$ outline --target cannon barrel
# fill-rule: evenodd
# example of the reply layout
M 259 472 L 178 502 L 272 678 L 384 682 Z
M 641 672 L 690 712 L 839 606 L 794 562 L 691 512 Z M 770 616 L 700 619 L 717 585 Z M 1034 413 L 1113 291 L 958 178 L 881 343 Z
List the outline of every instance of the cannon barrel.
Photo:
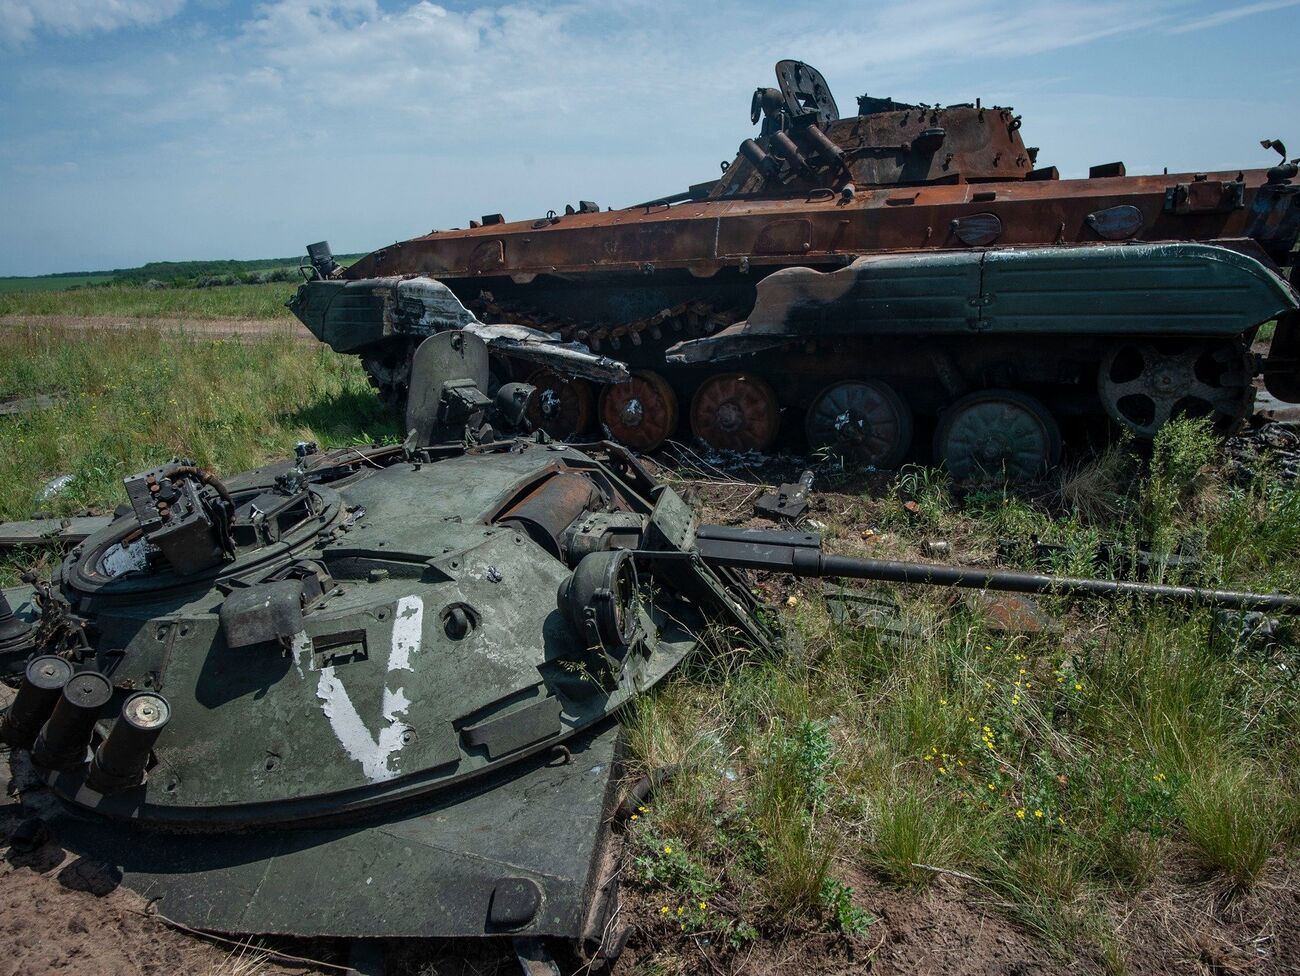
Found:
M 1238 610 L 1300 612 L 1300 596 L 1049 575 L 1020 571 L 829 555 L 820 551 L 821 537 L 810 533 L 744 530 L 708 525 L 700 527 L 696 535 L 697 552 L 708 562 L 716 566 L 784 572 L 800 577 L 858 579 L 1025 593 L 1101 597 L 1136 596 L 1155 598 L 1183 604 Z

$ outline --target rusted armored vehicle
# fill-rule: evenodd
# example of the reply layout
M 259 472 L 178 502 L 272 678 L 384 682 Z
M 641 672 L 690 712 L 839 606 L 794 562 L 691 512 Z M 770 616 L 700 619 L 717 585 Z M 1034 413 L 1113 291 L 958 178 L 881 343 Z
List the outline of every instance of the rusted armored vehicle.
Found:
M 1087 179 L 1062 180 L 1023 139 L 1020 116 L 1007 106 L 915 105 L 863 95 L 855 115 L 842 117 L 821 73 L 799 61 L 777 63 L 778 86 L 754 92 L 750 120 L 762 126 L 716 179 L 636 206 L 604 211 L 589 200 L 520 222 L 493 215 L 379 249 L 344 270 L 315 244 L 310 275 L 290 306 L 312 331 L 338 350 L 359 354 L 385 397 L 403 398 L 412 349 L 427 332 L 473 321 L 534 326 L 618 359 L 634 371 L 630 383 L 599 385 L 498 361 L 501 377 L 527 378 L 543 389 L 536 419 L 559 437 L 597 430 L 645 451 L 676 434 L 728 449 L 768 449 L 782 433 L 881 467 L 931 453 L 960 476 L 984 469 L 1024 477 L 1055 461 L 1062 431 L 1103 418 L 1146 438 L 1175 413 L 1206 416 L 1227 431 L 1251 410 L 1256 376 L 1281 400 L 1300 401 L 1300 329 L 1294 249 L 1300 229 L 1297 165 L 1273 139 L 1253 153 L 1283 156 L 1270 168 L 1128 176 L 1122 163 L 1093 166 Z M 1261 324 L 1278 320 L 1266 354 L 1251 350 Z

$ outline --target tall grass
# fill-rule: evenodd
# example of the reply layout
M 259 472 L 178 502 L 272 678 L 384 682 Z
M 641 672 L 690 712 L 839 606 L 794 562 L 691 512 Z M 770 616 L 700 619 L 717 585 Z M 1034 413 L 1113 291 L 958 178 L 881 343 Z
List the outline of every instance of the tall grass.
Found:
M 296 289 L 295 283 L 270 283 L 208 288 L 173 288 L 151 289 L 130 285 L 123 285 L 63 290 L 36 289 L 26 290 L 0 290 L 0 316 L 53 316 L 194 319 L 245 319 L 260 320 L 291 319 L 291 314 L 283 305 Z
M 1166 881 L 1169 862 L 1195 863 L 1239 892 L 1258 884 L 1271 856 L 1293 856 L 1298 837 L 1300 698 L 1295 625 L 1283 620 L 1270 636 L 1255 637 L 1213 612 L 1134 601 L 1043 604 L 1057 614 L 1059 627 L 1035 635 L 990 631 L 978 604 L 941 592 L 896 591 L 906 634 L 833 621 L 813 591 L 784 612 L 784 624 L 802 636 L 803 659 L 749 663 L 710 684 L 684 674 L 661 688 L 631 722 L 633 753 L 649 768 L 665 757 L 690 755 L 688 775 L 656 799 L 633 828 L 634 837 L 674 834 L 722 903 L 730 897 L 730 916 L 760 931 L 826 926 L 827 902 L 812 896 L 815 884 L 867 869 L 883 883 L 916 888 L 946 873 L 979 879 L 972 891 L 1063 952 L 1087 952 L 1109 972 L 1125 971 L 1125 946 L 1111 922 L 1135 892 Z M 990 553 L 994 538 L 1030 534 L 1064 545 L 1060 570 L 1092 574 L 1102 537 L 1130 546 L 1152 538 L 1167 553 L 1198 539 L 1205 582 L 1240 587 L 1300 586 L 1300 490 L 1260 459 L 1252 482 L 1228 477 L 1202 424 L 1178 422 L 1165 430 L 1147 461 L 1124 444 L 1047 492 L 958 495 L 943 477 L 917 468 L 905 471 L 891 495 L 874 503 L 881 524 L 919 540 L 941 536 L 977 553 Z M 830 749 L 819 763 L 799 767 L 789 746 L 796 729 L 822 728 Z M 662 893 L 662 877 L 642 881 Z
M 223 473 L 241 471 L 290 452 L 296 440 L 314 440 L 326 446 L 395 436 L 397 423 L 382 410 L 356 360 L 280 337 L 251 342 L 193 338 L 153 331 L 0 331 L 0 397 L 51 394 L 58 398 L 51 408 L 0 418 L 0 519 L 24 519 L 37 510 L 62 516 L 89 506 L 111 508 L 122 501 L 122 477 L 181 455 Z M 73 476 L 69 486 L 53 497 L 41 498 L 46 483 L 62 473 Z

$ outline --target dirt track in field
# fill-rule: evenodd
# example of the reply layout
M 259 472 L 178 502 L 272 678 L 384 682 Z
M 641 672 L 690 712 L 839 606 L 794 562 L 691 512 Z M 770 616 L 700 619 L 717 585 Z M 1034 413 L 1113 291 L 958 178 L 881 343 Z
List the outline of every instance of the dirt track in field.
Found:
M 153 329 L 162 332 L 178 332 L 196 336 L 224 338 L 252 338 L 268 336 L 284 336 L 296 340 L 313 343 L 318 340 L 300 323 L 292 318 L 268 320 L 242 319 L 204 319 L 191 317 L 169 318 L 148 318 L 116 316 L 10 315 L 0 316 L 0 330 L 26 330 L 30 331 L 61 330 L 108 330 Z

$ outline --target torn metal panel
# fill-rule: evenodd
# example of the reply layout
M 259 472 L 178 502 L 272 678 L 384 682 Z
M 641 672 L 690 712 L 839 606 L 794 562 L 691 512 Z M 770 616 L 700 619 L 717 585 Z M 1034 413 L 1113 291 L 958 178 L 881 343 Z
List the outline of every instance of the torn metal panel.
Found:
M 670 363 L 712 362 L 770 348 L 777 336 L 792 344 L 812 337 L 860 335 L 960 336 L 1017 333 L 1040 335 L 1231 335 L 1252 322 L 1264 321 L 1300 308 L 1300 299 L 1277 273 L 1249 255 L 1200 244 L 1128 244 L 1123 249 L 1105 246 L 935 254 L 914 253 L 863 257 L 835 272 L 796 267 L 775 272 L 758 284 L 756 301 L 748 318 L 713 336 L 684 341 L 666 351 Z M 1129 308 L 1135 290 L 1145 297 L 1140 308 Z
M 755 514 L 763 517 L 796 521 L 807 511 L 814 478 L 812 470 L 805 470 L 797 482 L 782 484 L 773 492 L 763 494 L 754 503 Z
M 106 527 L 112 520 L 112 516 L 78 516 L 60 519 L 37 519 L 0 523 L 0 548 L 45 544 L 53 542 L 70 545 L 74 545 Z

